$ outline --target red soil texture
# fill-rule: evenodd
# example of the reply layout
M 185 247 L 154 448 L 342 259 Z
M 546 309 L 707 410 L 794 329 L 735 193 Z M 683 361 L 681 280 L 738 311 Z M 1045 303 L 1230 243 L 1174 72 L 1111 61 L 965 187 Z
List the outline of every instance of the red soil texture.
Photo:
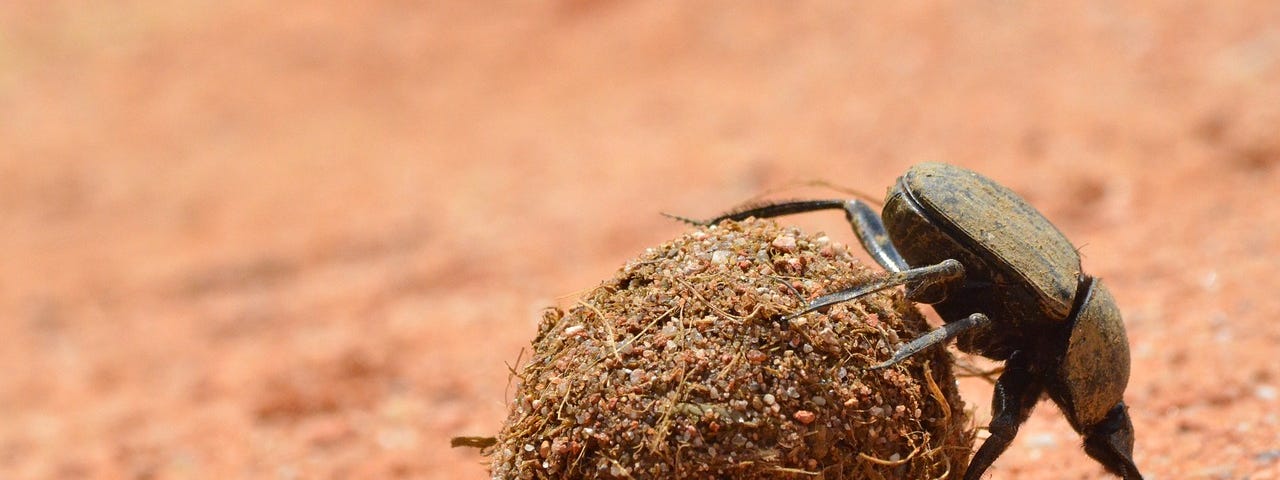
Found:
M 1025 196 L 1078 245 L 1087 272 L 1105 279 L 1125 314 L 1134 362 L 1127 397 L 1137 434 L 1135 460 L 1149 478 L 1280 479 L 1280 281 L 1280 2 L 1206 2 L 800 2 L 567 0 L 538 2 L 250 1 L 90 2 L 18 0 L 0 6 L 0 478 L 484 478 L 486 460 L 471 449 L 449 449 L 449 436 L 495 434 L 507 412 L 510 365 L 531 340 L 543 306 L 566 305 L 642 252 L 686 230 L 658 212 L 707 217 L 775 189 L 781 197 L 843 197 L 846 193 L 795 186 L 820 179 L 877 196 L 914 162 L 944 161 L 981 171 Z M 1099 478 L 1103 474 L 1054 405 L 1042 404 L 988 478 Z M 785 218 L 784 222 L 854 243 L 840 213 Z M 960 389 L 982 423 L 989 417 L 990 384 L 966 378 Z

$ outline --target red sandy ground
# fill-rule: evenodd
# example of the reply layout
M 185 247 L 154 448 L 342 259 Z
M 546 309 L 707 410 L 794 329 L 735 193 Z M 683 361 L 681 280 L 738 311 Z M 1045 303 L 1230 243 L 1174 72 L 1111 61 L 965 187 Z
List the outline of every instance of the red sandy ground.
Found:
M 505 413 L 508 367 L 533 334 L 538 310 L 594 285 L 644 248 L 676 236 L 684 227 L 657 214 L 710 215 L 772 188 L 820 178 L 877 195 L 914 161 L 948 161 L 983 171 L 1025 195 L 1081 247 L 1088 271 L 1107 280 L 1124 311 L 1135 360 L 1128 396 L 1138 435 L 1135 458 L 1149 478 L 1280 478 L 1280 294 L 1280 208 L 1280 2 L 961 2 L 938 7 L 892 2 L 646 2 L 573 0 L 554 2 L 188 2 L 3 2 L 0 9 L 0 478 L 483 478 L 483 459 L 473 451 L 447 448 L 448 436 L 494 433 Z M 1098 478 L 1101 473 L 1055 408 L 1044 404 L 990 478 Z M 838 212 L 787 220 L 853 241 Z M 990 386 L 969 378 L 961 391 L 985 419 Z M 792 189 L 782 196 L 832 196 L 831 191 Z

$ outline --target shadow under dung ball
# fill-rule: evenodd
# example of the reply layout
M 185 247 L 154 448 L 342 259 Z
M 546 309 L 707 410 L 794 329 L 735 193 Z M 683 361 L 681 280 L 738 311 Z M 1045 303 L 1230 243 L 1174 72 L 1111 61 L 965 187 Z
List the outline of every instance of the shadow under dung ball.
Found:
M 769 221 L 755 219 L 693 230 L 673 241 L 648 250 L 568 310 L 549 309 L 542 319 L 530 359 L 517 373 L 520 384 L 491 455 L 494 479 L 697 478 L 850 478 L 919 479 L 959 477 L 967 464 L 974 435 L 956 390 L 948 352 L 939 348 L 927 350 L 892 368 L 870 371 L 866 367 L 887 359 L 894 347 L 928 330 L 926 322 L 896 289 L 784 322 L 780 320 L 815 297 L 867 281 L 875 274 L 826 236 L 812 237 Z

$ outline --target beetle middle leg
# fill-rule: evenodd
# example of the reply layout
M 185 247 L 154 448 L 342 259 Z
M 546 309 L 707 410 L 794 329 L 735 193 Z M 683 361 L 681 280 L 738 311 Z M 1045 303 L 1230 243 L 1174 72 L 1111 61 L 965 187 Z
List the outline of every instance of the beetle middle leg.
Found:
M 901 285 L 908 286 L 907 298 L 914 301 L 919 301 L 912 297 L 912 292 L 925 290 L 930 286 L 962 281 L 964 277 L 964 268 L 957 260 L 948 259 L 939 263 L 923 267 L 910 269 L 900 272 L 891 272 L 876 279 L 847 289 L 822 296 L 814 300 L 804 309 L 788 316 L 788 319 L 793 318 L 836 304 L 854 300 L 876 292 Z
M 907 297 L 911 299 L 913 291 L 922 290 L 932 285 L 963 280 L 963 266 L 952 258 L 934 265 L 891 273 L 877 280 L 817 298 L 805 309 L 784 317 L 785 321 L 828 306 L 853 300 L 881 290 L 899 285 L 908 285 Z M 879 369 L 891 366 L 931 346 L 944 343 L 969 330 L 990 325 L 990 319 L 982 313 L 975 313 L 966 318 L 946 323 L 940 327 L 916 338 L 899 348 L 889 360 L 871 367 L 873 369 Z
M 843 209 L 852 228 L 864 248 L 872 258 L 889 272 L 879 279 L 841 291 L 819 297 L 802 310 L 784 317 L 783 322 L 828 306 L 853 300 L 882 290 L 900 285 L 906 285 L 906 296 L 910 301 L 933 304 L 942 299 L 937 297 L 938 286 L 945 292 L 947 285 L 956 285 L 964 281 L 964 267 L 957 260 L 949 259 L 933 265 L 911 268 L 892 244 L 881 216 L 860 199 L 848 200 L 814 200 L 772 203 L 735 211 L 704 221 L 698 221 L 680 217 L 676 218 L 698 225 L 712 225 L 728 220 L 740 221 L 752 217 L 765 218 L 830 209 Z M 988 324 L 990 320 L 984 314 L 976 313 L 967 318 L 952 322 L 911 341 L 896 352 L 891 359 L 871 368 L 883 368 L 897 363 L 930 346 L 945 342 L 970 329 Z
M 894 365 L 931 346 L 938 344 L 943 344 L 964 332 L 974 328 L 984 326 L 990 323 L 990 319 L 982 313 L 975 313 L 959 321 L 945 323 L 940 327 L 916 338 L 904 345 L 895 352 L 889 360 L 870 367 L 872 370 L 885 368 Z

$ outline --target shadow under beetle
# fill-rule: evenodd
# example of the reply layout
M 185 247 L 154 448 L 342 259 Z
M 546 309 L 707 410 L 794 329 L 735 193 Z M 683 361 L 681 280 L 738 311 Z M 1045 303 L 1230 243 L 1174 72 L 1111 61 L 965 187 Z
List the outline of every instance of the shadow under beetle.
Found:
M 1058 405 L 1074 429 L 1084 437 L 1084 450 L 1111 472 L 1128 480 L 1142 479 L 1132 459 L 1133 427 L 1122 397 L 1131 371 L 1129 347 L 1121 315 L 1112 297 L 1101 281 L 1082 272 L 1078 252 L 1058 229 L 1011 190 L 969 170 L 945 164 L 927 163 L 911 167 L 889 191 L 880 215 L 861 200 L 821 200 L 772 203 L 693 223 L 707 225 L 752 217 L 771 217 L 827 209 L 843 209 L 862 245 L 888 273 L 871 282 L 821 297 L 788 319 L 902 284 L 910 301 L 931 304 L 945 322 L 943 326 L 905 344 L 886 361 L 870 368 L 887 368 L 928 347 L 956 339 L 959 350 L 1006 362 L 994 388 L 990 436 L 974 455 L 963 478 L 977 480 L 1008 447 L 1044 393 Z

